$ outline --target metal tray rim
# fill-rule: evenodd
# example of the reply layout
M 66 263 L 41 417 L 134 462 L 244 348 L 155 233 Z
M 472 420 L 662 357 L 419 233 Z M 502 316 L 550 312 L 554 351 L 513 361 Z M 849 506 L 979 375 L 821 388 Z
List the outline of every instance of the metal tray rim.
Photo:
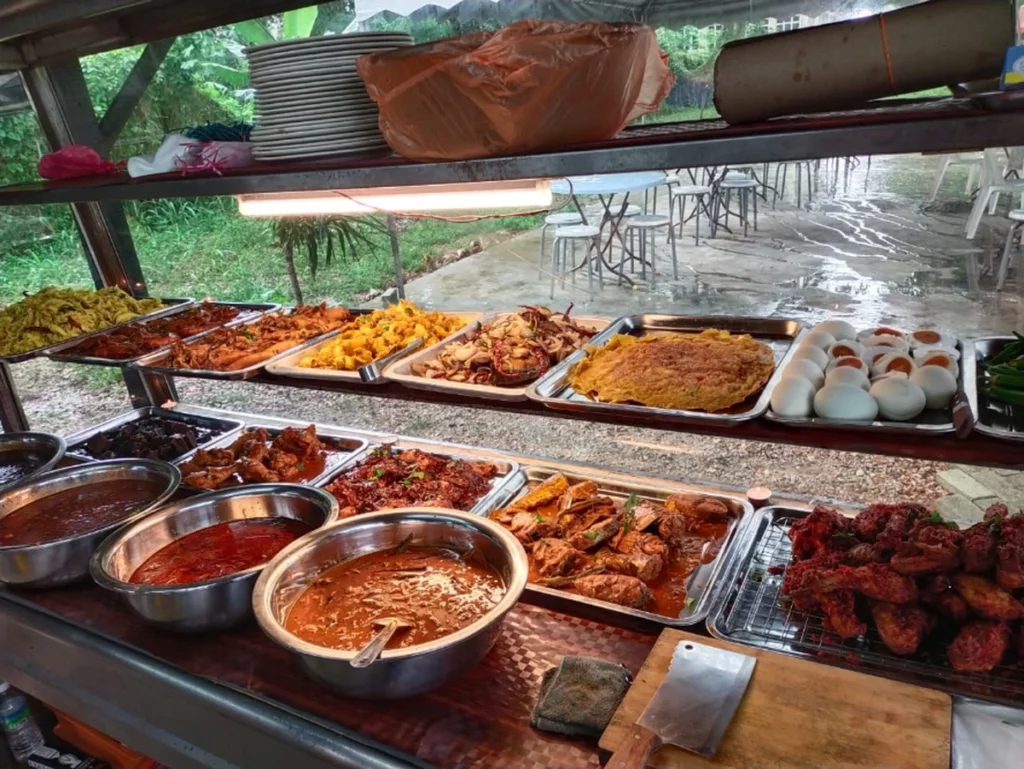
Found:
M 711 422 L 734 425 L 758 418 L 767 411 L 772 393 L 780 380 L 782 371 L 795 353 L 800 341 L 809 331 L 802 321 L 790 318 L 772 318 L 768 319 L 734 316 L 710 316 L 658 315 L 664 318 L 684 318 L 702 322 L 705 328 L 715 328 L 715 321 L 762 321 L 769 320 L 781 323 L 795 323 L 800 330 L 790 340 L 789 345 L 752 407 L 744 412 L 736 414 L 714 414 L 701 411 L 669 409 L 628 404 L 603 403 L 591 401 L 575 401 L 542 392 L 557 387 L 559 392 L 565 387 L 564 382 L 569 370 L 585 356 L 585 350 L 575 352 L 527 388 L 527 397 L 551 409 L 584 413 L 593 411 L 624 415 L 655 417 L 676 422 L 689 423 L 700 423 Z M 589 344 L 602 347 L 612 336 L 631 322 L 641 326 L 644 314 L 618 318 L 601 337 L 595 337 Z M 738 330 L 736 333 L 751 333 Z
M 151 353 L 137 360 L 128 366 L 143 372 L 183 377 L 232 381 L 243 381 L 254 377 L 267 366 L 288 355 L 296 353 L 323 342 L 340 332 L 337 328 L 309 339 L 258 363 L 240 370 L 228 371 L 176 368 L 153 365 L 171 354 L 170 348 Z M 254 319 L 238 319 L 215 329 L 211 329 L 193 337 L 192 343 L 216 331 L 254 322 Z M 264 313 L 259 319 L 280 312 L 289 312 L 295 309 L 290 307 Z
M 157 319 L 177 312 L 182 308 L 195 303 L 195 299 L 186 297 L 163 297 L 160 301 L 173 304 L 154 311 L 102 329 L 21 353 L 4 356 L 0 356 L 0 362 L 11 364 L 20 363 L 38 357 L 47 356 L 49 352 L 55 348 L 67 345 L 73 342 L 79 343 L 91 337 L 110 332 L 140 321 Z
M 506 315 L 513 314 L 516 310 L 503 310 L 485 313 L 459 331 L 438 343 L 393 363 L 384 370 L 384 377 L 408 388 L 461 394 L 468 397 L 486 400 L 511 401 L 522 401 L 528 399 L 528 391 L 534 384 L 508 388 L 418 377 L 411 373 L 413 365 L 435 358 L 444 347 L 454 342 L 483 325 Z M 605 316 L 585 316 L 574 316 L 575 321 L 594 322 L 598 326 L 597 333 L 590 342 L 604 334 L 618 319 Z
M 83 355 L 63 354 L 61 350 L 72 349 L 87 338 L 85 337 L 69 341 L 49 351 L 45 354 L 54 361 L 115 367 L 124 367 L 153 354 L 167 351 L 173 343 L 131 358 L 114 359 Z M 244 321 L 252 322 L 265 314 L 279 310 L 282 305 L 275 303 L 252 303 L 221 301 L 210 301 L 208 304 L 236 306 L 250 305 L 251 309 L 240 311 L 240 315 L 228 322 Z M 229 325 L 223 322 L 222 324 L 178 340 L 183 343 L 191 342 L 208 332 Z M 159 318 L 148 318 L 144 320 L 136 320 L 124 325 L 144 324 Z M 182 305 L 179 311 L 184 311 L 201 302 L 197 301 L 190 305 Z M 89 336 L 97 336 L 109 333 L 112 329 L 108 329 Z M 167 317 L 178 313 L 168 313 Z
M 728 493 L 709 486 L 632 476 L 626 481 L 615 479 L 605 473 L 587 471 L 572 473 L 597 482 L 600 492 L 603 483 L 624 487 L 634 486 L 650 495 L 652 491 L 666 494 L 698 492 L 733 501 L 743 512 L 729 529 L 724 542 L 707 580 L 707 586 L 698 600 L 696 610 L 686 618 L 674 618 L 652 612 L 630 608 L 609 602 L 577 595 L 531 583 L 527 584 L 526 591 L 540 594 L 567 604 L 580 604 L 597 607 L 609 612 L 641 621 L 668 627 L 691 627 L 704 623 L 718 599 L 720 575 L 727 562 L 726 558 L 744 524 L 755 512 L 750 502 L 737 494 Z M 541 470 L 553 474 L 566 471 L 538 462 L 520 465 L 518 476 L 519 484 L 512 488 L 512 482 L 506 485 L 506 490 L 512 493 L 499 502 L 497 494 L 490 508 L 481 513 L 488 515 L 500 506 L 509 504 L 529 480 L 525 476 L 531 470 Z

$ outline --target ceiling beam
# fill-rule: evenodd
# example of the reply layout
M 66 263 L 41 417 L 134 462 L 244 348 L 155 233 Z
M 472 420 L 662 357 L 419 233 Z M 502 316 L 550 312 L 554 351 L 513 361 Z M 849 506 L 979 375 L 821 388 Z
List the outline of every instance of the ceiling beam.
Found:
M 142 54 L 138 59 L 100 121 L 101 146 L 95 148 L 101 155 L 106 157 L 164 60 L 176 37 L 147 44 Z

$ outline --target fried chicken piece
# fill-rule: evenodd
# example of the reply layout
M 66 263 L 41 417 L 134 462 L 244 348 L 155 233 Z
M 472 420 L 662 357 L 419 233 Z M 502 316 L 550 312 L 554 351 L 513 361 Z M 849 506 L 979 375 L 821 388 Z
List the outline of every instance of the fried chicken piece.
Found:
M 976 523 L 965 531 L 963 542 L 961 547 L 963 568 L 967 573 L 986 573 L 994 567 L 996 562 L 996 538 L 992 531 L 992 523 L 988 522 Z
M 539 574 L 545 577 L 565 576 L 573 571 L 585 560 L 585 556 L 563 540 L 554 538 L 539 539 L 533 546 L 532 551 L 533 560 Z
M 664 559 L 668 559 L 669 549 L 666 543 L 656 535 L 638 531 L 632 531 L 612 540 L 612 548 L 618 552 L 626 554 L 633 554 L 637 553 L 649 555 L 658 555 Z
M 1024 525 L 1018 525 L 1019 514 L 1007 519 L 999 525 L 1000 531 L 996 552 L 996 581 L 1003 588 L 1009 590 L 1024 588 Z
M 872 563 L 881 563 L 884 559 L 882 554 L 878 549 L 876 545 L 868 543 L 859 543 L 844 552 L 843 559 L 844 563 L 851 566 L 857 566 L 866 565 Z
M 883 551 L 889 551 L 896 550 L 903 541 L 908 537 L 915 522 L 919 519 L 930 515 L 928 509 L 922 505 L 910 503 L 888 506 L 892 509 L 887 521 L 881 532 L 877 536 L 875 541 Z
M 837 554 L 825 554 L 803 561 L 794 561 L 787 565 L 781 589 L 781 593 L 790 597 L 795 608 L 799 611 L 808 612 L 819 607 L 819 595 L 811 588 L 811 584 L 818 579 L 821 572 L 837 568 L 842 562 L 841 556 Z
M 969 672 L 989 672 L 999 665 L 1010 643 L 1011 635 L 1009 627 L 1004 623 L 998 622 L 978 621 L 964 626 L 948 648 L 947 655 L 954 669 Z
M 852 591 L 837 591 L 817 596 L 820 606 L 826 617 L 831 628 L 840 638 L 847 639 L 857 637 L 867 632 L 867 625 L 859 619 L 856 613 L 855 596 Z
M 916 575 L 956 569 L 960 563 L 960 551 L 964 537 L 961 531 L 949 527 L 943 522 L 923 522 L 919 520 L 914 523 L 908 535 L 907 541 L 898 545 L 890 561 L 891 568 L 900 573 Z
M 187 462 L 181 464 L 180 469 L 183 475 L 201 471 L 206 468 L 213 467 L 223 467 L 234 463 L 234 454 L 227 448 L 206 450 L 201 449 L 194 454 Z
M 813 571 L 804 578 L 803 587 L 819 594 L 833 592 L 837 590 L 850 590 L 874 599 L 898 604 L 907 603 L 917 599 L 918 593 L 916 584 L 911 577 L 897 573 L 885 564 L 869 564 L 864 566 L 854 567 L 842 565 L 835 568 Z
M 882 601 L 871 601 L 872 616 L 881 638 L 886 647 L 895 654 L 903 656 L 914 653 L 917 649 L 930 624 L 930 618 L 927 612 L 916 604 L 897 605 Z
M 958 625 L 962 624 L 967 621 L 970 613 L 969 607 L 963 599 L 953 588 L 947 575 L 935 574 L 924 578 L 920 584 L 920 600 L 925 604 Z
M 653 595 L 644 582 L 635 577 L 620 575 L 595 575 L 578 578 L 573 584 L 574 588 L 582 595 L 599 600 L 606 601 L 631 608 L 642 609 L 647 607 L 653 600 Z
M 650 582 L 658 577 L 664 566 L 664 559 L 658 555 L 649 555 L 641 553 L 627 554 L 616 553 L 609 550 L 603 550 L 594 555 L 594 562 L 612 572 L 633 576 L 645 582 Z
M 183 479 L 186 484 L 195 488 L 206 489 L 216 489 L 220 488 L 222 484 L 234 475 L 235 469 L 234 464 L 224 467 L 211 467 L 192 473 L 186 474 L 183 469 Z
M 236 458 L 246 454 L 246 448 L 249 443 L 253 442 L 265 445 L 269 440 L 269 432 L 264 428 L 249 428 L 243 431 L 232 443 L 228 448 Z
M 1008 506 L 1003 503 L 997 503 L 988 507 L 985 512 L 983 521 L 987 523 L 1000 522 L 1010 517 Z
M 283 452 L 294 455 L 302 461 L 310 461 L 315 459 L 327 448 L 319 439 L 316 432 L 315 426 L 311 424 L 303 430 L 292 427 L 286 427 L 274 440 L 271 446 L 271 452 Z
M 275 483 L 281 481 L 281 476 L 260 462 L 247 458 L 239 460 L 235 467 L 238 474 L 245 482 L 252 483 Z
M 804 560 L 829 552 L 831 540 L 835 535 L 849 530 L 850 521 L 835 510 L 818 504 L 812 513 L 797 521 L 791 526 L 788 535 L 792 543 L 793 560 Z
M 951 577 L 952 585 L 973 611 L 985 619 L 1010 621 L 1024 616 L 1024 607 L 1007 592 L 983 576 L 958 572 Z
M 872 504 L 858 514 L 851 522 L 851 531 L 859 539 L 867 543 L 873 543 L 886 526 L 893 512 L 893 507 L 885 504 Z

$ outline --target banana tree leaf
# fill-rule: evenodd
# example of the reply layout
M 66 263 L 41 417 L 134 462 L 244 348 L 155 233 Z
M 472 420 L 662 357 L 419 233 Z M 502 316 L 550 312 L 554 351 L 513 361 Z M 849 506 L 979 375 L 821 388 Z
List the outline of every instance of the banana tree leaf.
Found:
M 202 73 L 206 79 L 233 89 L 241 89 L 249 86 L 249 76 L 247 72 L 213 62 L 206 62 L 201 65 Z
M 275 42 L 275 40 L 265 25 L 259 21 L 254 19 L 236 23 L 233 25 L 236 32 L 249 46 L 257 45 Z
M 318 6 L 314 5 L 308 7 L 290 11 L 283 13 L 282 39 L 288 40 L 299 38 L 304 38 L 309 36 L 318 14 Z

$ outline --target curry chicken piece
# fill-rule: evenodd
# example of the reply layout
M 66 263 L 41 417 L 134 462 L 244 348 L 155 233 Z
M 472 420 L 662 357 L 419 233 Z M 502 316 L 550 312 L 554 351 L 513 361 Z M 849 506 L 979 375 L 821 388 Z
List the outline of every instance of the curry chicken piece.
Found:
M 563 540 L 554 538 L 543 538 L 533 544 L 532 549 L 533 560 L 539 574 L 545 577 L 553 577 L 564 576 L 575 570 L 582 563 L 586 561 L 586 557 L 576 549 Z
M 573 584 L 574 588 L 582 595 L 628 607 L 638 609 L 646 608 L 653 600 L 653 595 L 645 583 L 638 578 L 622 575 L 592 575 L 577 579 Z

